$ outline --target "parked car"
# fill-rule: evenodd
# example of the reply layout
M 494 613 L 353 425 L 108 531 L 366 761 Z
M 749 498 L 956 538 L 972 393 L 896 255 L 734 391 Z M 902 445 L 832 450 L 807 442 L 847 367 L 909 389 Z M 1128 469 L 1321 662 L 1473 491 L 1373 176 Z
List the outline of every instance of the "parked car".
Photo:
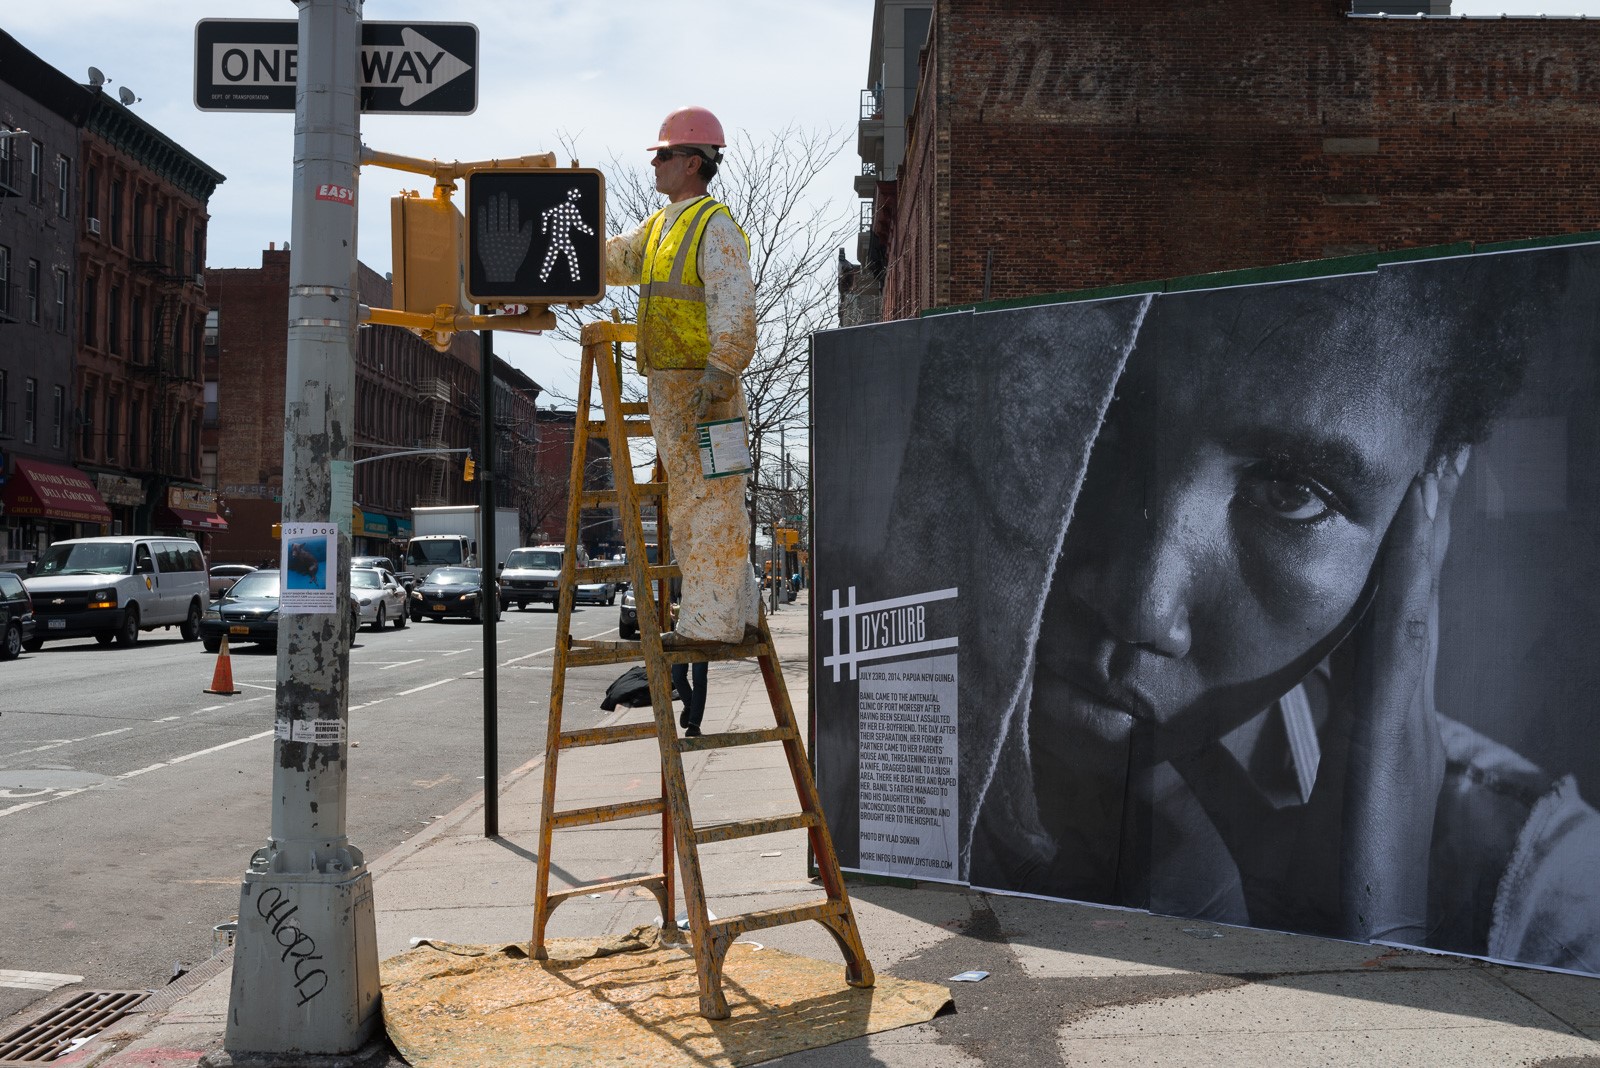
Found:
M 639 629 L 634 590 L 630 588 L 623 593 L 619 613 L 619 621 L 618 625 L 619 635 L 623 640 L 637 640 L 639 636 Z
M 375 631 L 381 631 L 386 622 L 392 620 L 396 629 L 404 628 L 408 618 L 407 594 L 397 579 L 387 570 L 374 567 L 353 567 L 350 571 L 352 596 L 358 601 L 360 622 L 370 624 Z
M 482 622 L 484 600 L 490 600 L 496 607 L 495 619 L 499 619 L 506 603 L 500 599 L 500 584 L 492 580 L 489 590 L 484 589 L 482 568 L 451 566 L 437 568 L 410 593 L 410 620 L 419 623 L 425 618 L 440 620 L 454 616 L 467 618 L 475 622 Z
M 232 645 L 239 642 L 254 642 L 276 649 L 281 585 L 278 569 L 259 569 L 239 578 L 220 599 L 212 603 L 200 621 L 200 635 L 204 649 L 211 654 L 219 651 L 224 635 Z M 350 633 L 353 639 L 359 624 L 359 604 L 353 592 L 350 601 Z
M 221 596 L 227 588 L 244 575 L 257 570 L 256 566 L 244 564 L 219 564 L 211 566 L 208 573 L 210 599 L 214 600 Z
M 611 582 L 594 582 L 592 583 L 580 583 L 575 590 L 575 603 L 587 602 L 604 606 L 614 605 L 617 594 L 617 585 Z
M 352 556 L 351 564 L 352 568 L 377 568 L 389 572 L 405 590 L 409 591 L 414 584 L 415 580 L 411 572 L 403 570 L 391 557 L 379 555 Z
M 0 624 L 4 633 L 0 637 L 0 659 L 9 660 L 17 658 L 27 643 L 33 639 L 35 624 L 32 601 L 18 574 L 8 571 L 0 571 Z
M 623 592 L 619 614 L 618 631 L 621 639 L 630 641 L 639 639 L 639 624 L 634 589 L 629 589 Z M 678 605 L 675 601 L 671 606 L 672 621 L 675 625 L 678 615 Z
M 154 535 L 73 538 L 52 544 L 39 558 L 33 572 L 23 583 L 35 602 L 36 632 L 24 647 L 35 652 L 48 639 L 92 636 L 101 644 L 134 645 L 142 631 L 176 624 L 184 641 L 198 640 L 203 606 L 209 598 L 208 578 L 199 545 L 191 539 Z
M 566 551 L 562 545 L 544 545 L 533 547 L 521 547 L 511 551 L 499 576 L 504 602 L 525 610 L 528 604 L 546 603 L 555 609 L 559 592 L 559 580 Z M 578 553 L 577 567 L 585 567 L 590 564 L 586 554 L 580 546 Z

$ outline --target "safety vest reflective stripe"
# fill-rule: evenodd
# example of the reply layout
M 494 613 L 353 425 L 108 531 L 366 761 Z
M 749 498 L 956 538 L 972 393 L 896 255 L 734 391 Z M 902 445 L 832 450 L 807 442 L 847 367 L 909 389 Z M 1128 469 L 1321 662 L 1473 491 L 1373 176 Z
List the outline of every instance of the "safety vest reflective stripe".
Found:
M 657 297 L 689 301 L 704 302 L 704 286 L 695 286 L 676 282 L 667 281 L 641 284 L 640 291 L 641 298 L 652 298 Z

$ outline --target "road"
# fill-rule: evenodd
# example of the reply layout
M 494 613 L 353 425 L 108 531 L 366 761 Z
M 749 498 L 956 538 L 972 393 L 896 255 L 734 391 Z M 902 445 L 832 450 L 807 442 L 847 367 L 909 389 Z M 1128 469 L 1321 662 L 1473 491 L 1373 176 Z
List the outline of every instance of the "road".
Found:
M 241 873 L 268 835 L 276 655 L 245 645 L 230 660 L 238 697 L 206 695 L 216 659 L 170 630 L 146 633 L 135 647 L 98 646 L 91 640 L 52 642 L 0 669 L 0 1022 L 45 996 L 49 983 L 9 972 L 83 975 L 83 988 L 140 989 L 165 985 L 178 962 L 195 963 L 212 955 L 213 926 L 236 915 Z M 463 620 L 360 633 L 351 653 L 348 837 L 372 860 L 483 789 L 482 631 Z M 543 753 L 556 613 L 536 609 L 504 613 L 497 635 L 499 772 L 502 776 Z M 619 668 L 569 672 L 565 727 L 576 728 L 600 722 L 599 699 Z M 573 616 L 573 635 L 582 638 L 616 633 L 616 607 L 582 607 Z

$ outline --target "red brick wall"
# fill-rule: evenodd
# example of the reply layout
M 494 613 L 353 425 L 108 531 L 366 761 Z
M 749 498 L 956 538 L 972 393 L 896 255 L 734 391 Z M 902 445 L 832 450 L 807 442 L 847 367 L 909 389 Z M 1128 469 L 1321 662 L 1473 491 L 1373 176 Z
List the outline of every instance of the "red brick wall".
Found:
M 1049 0 L 939 0 L 936 17 L 937 91 L 919 94 L 891 247 L 886 316 L 904 315 L 929 305 L 981 300 L 986 256 L 992 250 L 991 298 L 1001 298 L 1459 240 L 1492 241 L 1600 229 L 1600 24 L 1594 21 L 1350 19 L 1345 0 L 1235 0 L 1176 4 L 1161 0 L 1090 0 L 1066 6 Z M 948 237 L 932 235 L 918 212 L 947 199 Z M 941 243 L 948 242 L 948 268 L 938 263 Z

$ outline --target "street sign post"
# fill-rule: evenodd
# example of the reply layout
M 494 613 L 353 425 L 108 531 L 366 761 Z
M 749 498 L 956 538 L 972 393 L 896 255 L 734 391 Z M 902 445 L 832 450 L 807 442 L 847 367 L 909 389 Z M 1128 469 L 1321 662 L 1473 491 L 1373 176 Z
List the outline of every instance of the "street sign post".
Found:
M 603 176 L 599 170 L 583 168 L 494 169 L 471 171 L 466 175 L 466 288 L 469 299 L 480 304 L 528 304 L 593 303 L 604 296 L 604 247 L 606 238 Z
M 478 32 L 473 24 L 421 22 L 366 22 L 362 23 L 358 81 L 362 112 L 377 114 L 471 114 L 477 100 Z M 195 104 L 201 110 L 294 111 L 299 57 L 297 20 L 207 19 L 196 23 Z

